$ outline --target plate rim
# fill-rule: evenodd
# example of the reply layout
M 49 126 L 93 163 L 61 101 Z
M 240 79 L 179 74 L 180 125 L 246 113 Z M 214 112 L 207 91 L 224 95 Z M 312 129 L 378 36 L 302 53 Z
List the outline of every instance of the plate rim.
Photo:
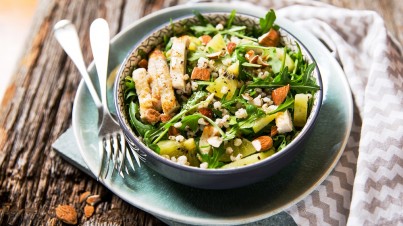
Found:
M 265 219 L 278 213 L 283 211 L 299 202 L 310 194 L 327 178 L 338 162 L 344 151 L 352 128 L 353 110 L 353 104 L 352 95 L 345 74 L 335 59 L 327 52 L 323 52 L 329 59 L 329 65 L 334 69 L 338 70 L 338 74 L 342 75 L 341 81 L 347 92 L 346 96 L 351 97 L 346 100 L 346 104 L 349 108 L 347 116 L 346 129 L 344 136 L 337 154 L 327 169 L 307 190 L 292 200 L 286 203 L 280 207 L 267 213 L 259 214 L 247 217 L 224 219 L 220 218 L 216 220 L 185 216 L 178 214 L 173 216 L 172 214 L 165 214 L 149 205 L 142 203 L 136 203 L 135 201 L 121 195 L 116 190 L 111 180 L 102 181 L 103 184 L 115 194 L 132 205 L 149 213 L 162 220 L 165 220 L 188 224 L 220 224 L 220 225 L 249 223 Z M 111 45 L 116 42 L 124 38 L 124 34 L 150 18 L 178 10 L 186 9 L 190 7 L 195 8 L 201 8 L 218 7 L 229 12 L 234 8 L 230 4 L 216 3 L 203 3 L 196 5 L 181 5 L 163 9 L 148 15 L 129 25 L 118 34 L 111 39 Z M 86 89 L 84 82 L 82 80 L 78 87 L 76 95 L 73 104 L 72 121 L 74 136 L 79 147 L 79 150 L 85 162 L 92 172 L 94 171 L 83 153 L 85 148 L 78 131 L 78 104 L 79 98 Z M 296 27 L 294 29 L 303 33 L 298 33 L 297 38 L 303 35 L 312 42 L 322 49 L 327 51 L 325 46 L 311 34 Z M 261 14 L 267 11 L 260 7 L 252 6 L 258 10 L 256 14 Z M 291 23 L 282 18 L 277 18 L 283 23 Z M 91 63 L 89 70 L 94 66 Z M 312 57 L 316 58 L 315 53 Z M 325 96 L 322 101 L 325 102 Z M 325 95 L 327 91 L 322 94 Z

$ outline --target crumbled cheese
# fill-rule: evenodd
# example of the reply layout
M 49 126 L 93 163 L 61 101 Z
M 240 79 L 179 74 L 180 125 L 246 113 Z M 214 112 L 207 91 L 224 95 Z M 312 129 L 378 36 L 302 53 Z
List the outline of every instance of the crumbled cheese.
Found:
M 172 156 L 170 160 L 174 162 L 177 162 L 177 160 L 175 156 Z
M 257 150 L 255 151 L 259 151 L 257 152 L 261 151 L 262 148 L 261 145 L 260 141 L 257 139 L 255 140 L 253 140 L 252 143 L 253 147 Z
M 222 86 L 221 91 L 221 93 L 225 94 L 228 93 L 229 88 L 226 86 Z
M 248 94 L 250 93 L 245 93 L 241 94 L 242 98 L 248 101 L 252 100 L 252 97 Z
M 264 105 L 263 103 L 262 109 L 266 114 L 271 112 L 277 109 L 278 106 L 276 105 L 271 105 L 269 106 L 266 102 Z
M 218 72 L 220 76 L 221 74 L 222 76 L 225 75 L 226 71 L 224 68 L 219 68 Z
M 246 109 L 242 108 L 241 108 L 239 109 L 235 112 L 236 119 L 237 118 L 244 118 L 248 117 L 248 115 Z
M 178 142 L 183 142 L 185 138 L 181 135 L 177 135 L 175 140 Z
M 216 25 L 216 29 L 219 30 L 219 31 L 224 29 L 224 26 L 220 23 Z
M 260 106 L 258 107 L 262 106 L 262 100 L 261 95 L 258 95 L 257 97 L 253 99 L 253 104 L 256 106 Z
M 224 140 L 220 137 L 216 136 L 211 136 L 213 137 L 208 138 L 207 142 L 212 146 L 218 148 L 221 144 L 223 141 Z
M 216 78 L 220 75 L 216 72 L 212 72 L 211 75 L 213 78 Z
M 238 45 L 240 43 L 241 39 L 239 39 L 239 38 L 235 36 L 231 36 L 230 40 L 232 40 L 230 41 Z
M 262 100 L 264 101 L 262 102 L 269 103 L 272 101 L 271 98 L 267 97 L 264 97 Z
M 183 78 L 185 81 L 189 79 L 190 78 L 188 74 L 184 74 Z
M 180 128 L 182 125 L 182 123 L 180 122 L 178 122 L 174 124 L 175 129 L 176 128 Z
M 184 155 L 180 156 L 177 158 L 177 163 L 181 165 L 189 165 L 189 163 L 186 156 Z
M 281 134 L 285 133 L 290 132 L 293 130 L 293 126 L 291 116 L 287 109 L 286 111 L 281 114 L 278 114 L 278 115 L 275 120 L 277 128 L 278 133 Z
M 222 104 L 221 103 L 220 101 L 215 101 L 213 105 L 214 109 L 218 109 L 216 110 L 221 109 Z
M 208 123 L 203 119 L 205 118 L 199 118 L 198 120 L 198 124 L 203 125 L 208 125 Z
M 234 141 L 234 146 L 238 147 L 239 146 L 242 144 L 242 140 L 240 138 L 236 138 Z
M 208 167 L 208 163 L 207 162 L 203 162 L 200 164 L 200 168 L 205 169 L 209 168 Z
M 230 157 L 231 161 L 235 161 L 240 160 L 243 156 L 243 155 L 239 153 L 238 155 L 234 157 L 232 154 Z
M 176 136 L 169 136 L 168 139 L 171 140 L 176 140 Z
M 225 58 L 227 59 L 223 59 L 222 62 L 225 66 L 229 66 L 233 63 L 232 62 L 231 58 Z
M 198 60 L 197 67 L 202 68 L 207 68 L 209 62 L 208 59 L 204 58 L 205 57 L 200 57 Z
M 233 149 L 232 147 L 227 147 L 226 149 L 226 153 L 230 155 L 232 154 L 234 150 Z
M 265 72 L 259 72 L 258 74 L 258 78 L 263 79 L 267 78 L 269 76 L 269 72 L 267 71 L 263 71 Z
M 192 81 L 191 83 L 191 87 L 192 91 L 196 91 L 198 88 L 198 84 L 197 83 Z

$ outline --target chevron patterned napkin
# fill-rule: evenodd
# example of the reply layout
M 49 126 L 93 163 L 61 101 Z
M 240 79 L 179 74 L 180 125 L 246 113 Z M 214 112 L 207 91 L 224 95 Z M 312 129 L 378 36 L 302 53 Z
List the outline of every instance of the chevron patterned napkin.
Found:
M 346 148 L 338 164 L 328 178 L 310 195 L 287 211 L 299 225 L 403 225 L 403 75 L 402 71 L 403 61 L 401 46 L 388 33 L 382 18 L 377 13 L 370 11 L 361 11 L 344 9 L 313 1 L 262 1 L 252 1 L 266 8 L 274 8 L 278 16 L 287 18 L 309 31 L 319 38 L 326 41 L 328 46 L 332 47 L 342 66 L 353 93 L 354 107 L 354 120 L 351 134 Z

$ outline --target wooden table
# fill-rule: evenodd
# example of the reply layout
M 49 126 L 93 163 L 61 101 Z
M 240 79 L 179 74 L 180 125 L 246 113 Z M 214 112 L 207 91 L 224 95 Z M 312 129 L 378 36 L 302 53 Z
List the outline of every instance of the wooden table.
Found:
M 26 49 L 1 104 L 0 129 L 0 225 L 62 225 L 55 217 L 55 207 L 60 204 L 72 204 L 78 212 L 78 224 L 100 225 L 105 223 L 116 225 L 164 225 L 158 219 L 124 202 L 95 180 L 73 167 L 52 150 L 51 145 L 71 124 L 71 113 L 76 90 L 81 79 L 76 69 L 55 40 L 52 33 L 52 27 L 59 19 L 70 19 L 78 26 L 84 57 L 88 64 L 92 59 L 88 34 L 90 22 L 99 17 L 105 18 L 110 24 L 111 33 L 115 34 L 133 21 L 159 9 L 177 4 L 176 0 L 133 0 L 92 0 L 41 0 L 39 5 Z M 329 3 L 345 8 L 374 10 L 383 16 L 390 32 L 401 42 L 403 38 L 402 5 L 399 0 L 355 0 L 323 0 Z M 79 195 L 86 191 L 100 195 L 103 200 L 96 207 L 95 214 L 87 219 L 83 213 L 84 204 L 79 202 Z

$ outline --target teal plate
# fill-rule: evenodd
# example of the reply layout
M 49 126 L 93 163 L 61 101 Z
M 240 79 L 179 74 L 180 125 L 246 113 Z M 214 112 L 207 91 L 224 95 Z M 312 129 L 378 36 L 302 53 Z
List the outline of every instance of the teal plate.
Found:
M 311 135 L 300 152 L 292 163 L 270 178 L 255 184 L 240 188 L 228 190 L 205 190 L 188 187 L 171 181 L 159 175 L 144 165 L 130 175 L 126 175 L 124 180 L 116 174 L 100 181 L 110 190 L 129 203 L 171 224 L 226 225 L 245 224 L 263 220 L 280 212 L 295 204 L 311 193 L 330 173 L 338 161 L 344 149 L 351 130 L 353 110 L 351 93 L 344 74 L 340 66 L 321 42 L 309 33 L 296 27 L 292 22 L 279 18 L 275 21 L 302 42 L 315 58 L 320 70 L 324 87 L 322 108 Z M 234 8 L 240 13 L 262 17 L 267 12 L 260 8 L 242 5 L 220 4 L 203 4 L 179 6 L 165 9 L 152 14 L 141 19 L 130 26 L 112 39 L 109 67 L 111 70 L 119 65 L 124 59 L 135 43 L 140 40 L 160 25 L 170 20 L 192 14 L 193 9 L 203 12 L 229 12 Z M 82 157 L 90 170 L 94 172 L 99 166 L 97 130 L 97 110 L 86 87 L 82 81 L 79 87 L 75 99 L 73 111 L 73 129 Z M 112 87 L 108 94 L 111 111 L 115 111 L 113 105 Z M 95 69 L 91 67 L 90 74 L 97 85 Z

